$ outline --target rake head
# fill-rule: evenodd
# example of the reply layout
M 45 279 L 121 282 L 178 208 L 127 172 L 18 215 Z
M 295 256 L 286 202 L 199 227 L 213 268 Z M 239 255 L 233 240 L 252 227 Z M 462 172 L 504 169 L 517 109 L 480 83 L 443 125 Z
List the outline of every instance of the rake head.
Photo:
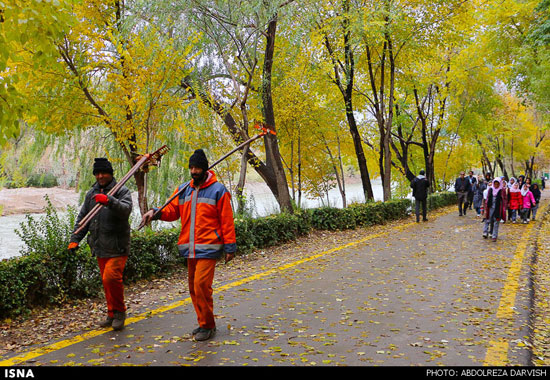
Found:
M 164 145 L 156 151 L 150 154 L 149 155 L 149 160 L 139 169 L 142 171 L 146 173 L 150 171 L 152 166 L 160 166 L 161 160 L 163 155 L 170 150 L 169 149 L 166 145 Z M 140 156 L 136 157 L 136 161 L 140 159 L 144 156 Z
M 270 126 L 266 124 L 262 123 L 257 123 L 253 126 L 257 129 L 262 131 L 264 135 L 270 133 L 268 134 L 276 135 L 276 133 L 274 129 Z

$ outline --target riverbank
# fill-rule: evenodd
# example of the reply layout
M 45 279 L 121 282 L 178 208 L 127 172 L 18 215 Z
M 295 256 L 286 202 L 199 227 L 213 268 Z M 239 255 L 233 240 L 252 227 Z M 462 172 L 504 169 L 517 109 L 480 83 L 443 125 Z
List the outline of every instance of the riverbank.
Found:
M 78 207 L 79 195 L 75 189 L 70 189 L 58 187 L 51 188 L 20 188 L 10 189 L 4 188 L 0 189 L 0 216 L 14 215 L 19 214 L 26 214 L 43 213 L 47 204 L 45 196 L 47 196 L 52 204 L 57 209 L 65 209 L 69 206 Z

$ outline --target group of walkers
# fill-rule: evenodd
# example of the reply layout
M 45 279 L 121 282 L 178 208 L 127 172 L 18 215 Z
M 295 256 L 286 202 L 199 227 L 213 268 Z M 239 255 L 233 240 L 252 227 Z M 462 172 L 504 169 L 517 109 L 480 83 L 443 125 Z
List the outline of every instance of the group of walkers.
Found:
M 532 183 L 531 178 L 521 175 L 517 178 L 496 177 L 492 179 L 490 174 L 475 176 L 472 170 L 467 177 L 462 171 L 454 184 L 458 200 L 459 216 L 465 216 L 468 209 L 474 209 L 478 217 L 482 217 L 483 227 L 483 238 L 491 237 L 493 241 L 497 240 L 500 223 L 510 222 L 514 223 L 519 222 L 526 224 L 531 220 L 535 220 L 541 197 L 541 189 L 537 183 Z
M 499 224 L 508 222 L 515 223 L 520 221 L 525 224 L 535 220 L 541 197 L 541 190 L 544 190 L 545 182 L 543 177 L 541 187 L 536 183 L 532 183 L 531 178 L 521 175 L 517 178 L 496 177 L 492 178 L 491 174 L 475 176 L 473 171 L 469 171 L 467 177 L 463 171 L 456 180 L 454 188 L 457 196 L 459 216 L 465 216 L 468 210 L 475 210 L 476 216 L 482 218 L 483 226 L 483 238 L 491 237 L 494 242 L 498 239 Z M 422 208 L 422 219 L 427 222 L 426 207 L 429 183 L 423 170 L 420 174 L 411 181 L 411 186 L 416 208 L 416 222 L 420 222 L 420 208 Z
M 233 216 L 229 191 L 217 180 L 213 171 L 209 169 L 208 161 L 202 149 L 197 149 L 189 159 L 189 168 L 192 180 L 175 188 L 174 195 L 182 188 L 182 193 L 163 208 L 153 208 L 143 215 L 142 223 L 147 224 L 154 220 L 174 221 L 181 219 L 181 230 L 178 242 L 179 253 L 187 260 L 189 292 L 196 312 L 198 325 L 192 332 L 193 339 L 199 341 L 207 340 L 214 336 L 216 327 L 213 310 L 212 286 L 216 261 L 223 256 L 226 263 L 233 259 L 237 248 Z M 99 327 L 112 328 L 117 331 L 124 328 L 126 316 L 126 308 L 124 300 L 123 273 L 130 249 L 130 229 L 129 218 L 132 208 L 132 199 L 130 191 L 124 186 L 112 195 L 110 191 L 116 184 L 111 163 L 106 158 L 96 158 L 93 169 L 96 182 L 88 192 L 76 221 L 75 228 L 70 238 L 69 251 L 78 249 L 80 241 L 88 234 L 87 240 L 93 255 L 97 257 L 107 305 L 106 318 L 99 323 Z M 101 210 L 82 231 L 76 231 L 81 220 L 97 205 L 102 204 Z

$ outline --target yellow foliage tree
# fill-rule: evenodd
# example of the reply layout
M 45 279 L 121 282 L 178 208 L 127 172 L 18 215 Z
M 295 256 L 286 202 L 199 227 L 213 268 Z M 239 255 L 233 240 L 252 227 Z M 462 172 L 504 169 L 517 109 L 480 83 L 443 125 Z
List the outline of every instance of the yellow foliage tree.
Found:
M 185 138 L 183 103 L 178 91 L 179 80 L 190 72 L 188 66 L 194 41 L 189 41 L 185 47 L 177 46 L 171 38 L 164 38 L 165 32 L 145 20 L 138 20 L 129 16 L 130 12 L 122 1 L 84 0 L 73 7 L 74 16 L 80 21 L 56 44 L 60 64 L 37 67 L 20 65 L 19 70 L 28 70 L 29 86 L 19 88 L 21 92 L 33 99 L 33 105 L 27 114 L 27 121 L 49 132 L 60 133 L 76 128 L 105 128 L 121 149 L 130 168 L 140 154 L 157 149 L 165 140 L 165 131 L 179 130 L 181 138 Z M 139 205 L 142 212 L 147 211 L 146 184 L 146 173 L 139 171 L 134 176 L 137 185 Z M 33 83 L 41 83 L 38 91 Z M 112 156 L 114 152 L 106 152 L 107 156 Z

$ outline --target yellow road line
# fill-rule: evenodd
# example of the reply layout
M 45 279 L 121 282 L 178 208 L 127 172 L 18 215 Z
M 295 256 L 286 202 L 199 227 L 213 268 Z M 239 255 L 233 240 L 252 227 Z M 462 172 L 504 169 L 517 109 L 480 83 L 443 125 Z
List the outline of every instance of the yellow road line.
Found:
M 319 258 L 325 255 L 349 248 L 375 238 L 385 235 L 391 231 L 402 230 L 416 223 L 408 223 L 403 225 L 397 226 L 385 232 L 369 235 L 359 240 L 351 242 L 293 262 L 223 285 L 215 289 L 215 293 L 228 290 L 246 283 L 266 277 L 280 271 L 284 271 L 291 268 L 312 260 Z M 48 345 L 8 359 L 0 361 L 0 366 L 13 366 L 38 357 L 51 352 L 65 348 L 72 345 L 103 334 L 112 330 L 109 327 L 104 329 L 93 330 L 84 334 L 78 335 L 72 338 Z M 126 326 L 187 304 L 191 303 L 190 297 L 184 299 L 151 311 L 144 312 L 134 317 L 126 319 Z
M 484 363 L 485 366 L 500 366 L 505 365 L 508 361 L 508 343 L 502 339 L 498 341 L 491 341 L 488 349 L 486 355 Z
M 532 231 L 536 223 L 529 223 L 526 227 L 516 248 L 503 289 L 496 315 L 497 319 L 508 319 L 514 317 L 515 312 L 514 308 L 518 287 L 519 289 L 519 279 L 523 262 Z M 497 341 L 491 341 L 485 357 L 484 365 L 495 366 L 503 365 L 507 364 L 507 359 L 508 343 L 502 340 Z M 546 210 L 546 204 L 544 209 L 539 210 L 538 214 L 542 216 Z
M 522 265 L 529 240 L 534 223 L 530 223 L 526 228 L 518 244 L 508 272 L 507 278 L 505 282 L 497 311 L 497 318 L 508 318 L 513 317 L 516 294 L 519 287 L 519 280 Z

